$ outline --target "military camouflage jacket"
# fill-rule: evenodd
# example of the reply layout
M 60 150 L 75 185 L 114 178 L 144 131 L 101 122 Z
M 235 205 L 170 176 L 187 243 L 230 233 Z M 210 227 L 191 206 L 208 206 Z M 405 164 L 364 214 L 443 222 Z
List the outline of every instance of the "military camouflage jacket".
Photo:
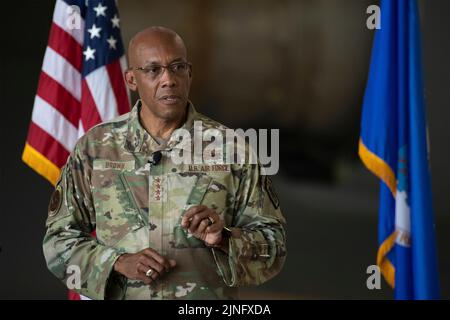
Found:
M 43 248 L 49 270 L 66 285 L 72 273 L 68 272 L 70 265 L 80 269 L 80 286 L 76 291 L 92 299 L 229 299 L 237 298 L 237 287 L 261 284 L 276 275 L 283 266 L 286 254 L 284 221 L 278 202 L 267 177 L 260 174 L 260 166 L 252 164 L 204 164 L 200 165 L 174 164 L 170 158 L 171 150 L 187 148 L 179 139 L 170 139 L 163 148 L 145 130 L 139 122 L 140 100 L 129 113 L 121 116 L 112 121 L 97 125 L 80 138 L 63 169 L 50 202 Z M 219 249 L 208 247 L 180 227 L 181 218 L 188 205 L 203 204 L 215 210 L 232 231 L 228 254 Z M 122 253 L 134 253 L 149 247 L 178 262 L 176 267 L 149 286 L 141 282 L 128 279 L 112 270 L 116 260 Z M 226 130 L 223 126 L 196 112 L 190 102 L 187 118 L 183 128 L 192 131 L 193 121 L 202 121 L 204 129 L 211 128 Z M 156 165 L 150 166 L 149 158 L 156 149 L 162 151 L 162 160 Z M 91 235 L 95 230 L 96 238 Z

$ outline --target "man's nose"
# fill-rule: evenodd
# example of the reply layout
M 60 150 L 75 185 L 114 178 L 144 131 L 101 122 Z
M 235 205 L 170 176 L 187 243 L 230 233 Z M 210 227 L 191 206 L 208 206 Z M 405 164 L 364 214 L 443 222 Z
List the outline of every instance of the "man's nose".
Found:
M 175 76 L 168 68 L 164 68 L 162 73 L 160 81 L 161 81 L 161 85 L 163 88 L 166 87 L 175 87 L 177 84 Z

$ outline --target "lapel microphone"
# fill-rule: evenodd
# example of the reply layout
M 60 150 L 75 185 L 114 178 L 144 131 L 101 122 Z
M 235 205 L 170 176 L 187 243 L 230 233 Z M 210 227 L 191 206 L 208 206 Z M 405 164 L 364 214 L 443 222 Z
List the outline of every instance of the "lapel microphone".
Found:
M 153 153 L 152 154 L 148 162 L 150 163 L 150 165 L 154 166 L 156 165 L 161 161 L 162 155 L 161 151 L 157 151 Z

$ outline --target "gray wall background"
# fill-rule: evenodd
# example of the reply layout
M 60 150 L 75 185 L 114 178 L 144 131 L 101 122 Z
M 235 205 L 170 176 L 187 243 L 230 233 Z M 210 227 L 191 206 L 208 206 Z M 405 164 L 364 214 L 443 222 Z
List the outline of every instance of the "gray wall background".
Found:
M 381 290 L 369 291 L 366 287 L 366 267 L 375 263 L 377 246 L 378 181 L 362 166 L 356 155 L 358 138 L 360 109 L 367 73 L 373 32 L 365 28 L 365 8 L 376 1 L 357 0 L 335 1 L 318 0 L 246 1 L 229 0 L 157 1 L 130 0 L 119 1 L 123 39 L 126 44 L 135 32 L 148 25 L 165 25 L 178 31 L 186 41 L 194 67 L 194 82 L 191 98 L 199 110 L 231 127 L 280 128 L 281 148 L 281 171 L 274 181 L 288 225 L 288 258 L 284 269 L 278 277 L 263 286 L 244 290 L 243 298 L 377 299 L 392 299 L 392 292 L 384 281 Z M 0 169 L 1 193 L 0 256 L 0 299 L 65 299 L 66 290 L 46 269 L 41 247 L 48 202 L 53 187 L 21 162 L 21 158 L 55 1 L 23 1 L 20 10 L 5 7 L 6 17 L 2 17 L 1 92 L 3 150 Z M 421 0 L 424 66 L 431 148 L 431 162 L 442 291 L 443 298 L 450 298 L 450 203 L 448 195 L 450 188 L 450 160 L 448 123 L 450 119 L 450 37 L 450 0 Z

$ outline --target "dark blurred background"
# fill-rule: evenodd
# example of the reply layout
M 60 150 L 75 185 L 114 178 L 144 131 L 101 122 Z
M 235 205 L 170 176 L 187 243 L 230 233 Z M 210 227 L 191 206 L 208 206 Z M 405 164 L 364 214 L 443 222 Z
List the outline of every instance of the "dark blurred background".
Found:
M 164 0 L 121 0 L 119 4 L 123 39 L 126 44 L 133 34 L 149 25 L 162 25 L 176 30 L 185 40 L 195 70 L 191 99 L 201 112 L 233 128 L 280 128 L 280 171 L 274 182 L 288 225 L 288 258 L 282 273 L 265 285 L 243 290 L 243 298 L 330 299 L 391 299 L 393 295 L 386 282 L 382 281 L 382 289 L 370 291 L 366 286 L 366 268 L 376 262 L 379 181 L 363 167 L 357 156 L 361 104 L 368 70 L 373 32 L 366 28 L 366 8 L 377 1 L 355 0 L 332 1 L 324 0 Z M 23 163 L 21 159 L 54 7 L 54 1 L 21 1 L 19 6 L 4 7 L 2 18 L 1 92 L 3 152 L 1 156 L 0 299 L 66 299 L 66 289 L 46 269 L 41 247 L 47 208 L 52 186 Z M 450 0 L 420 0 L 427 108 L 431 148 L 431 165 L 438 243 L 440 274 L 443 298 L 450 299 L 450 161 L 448 124 L 450 120 Z

